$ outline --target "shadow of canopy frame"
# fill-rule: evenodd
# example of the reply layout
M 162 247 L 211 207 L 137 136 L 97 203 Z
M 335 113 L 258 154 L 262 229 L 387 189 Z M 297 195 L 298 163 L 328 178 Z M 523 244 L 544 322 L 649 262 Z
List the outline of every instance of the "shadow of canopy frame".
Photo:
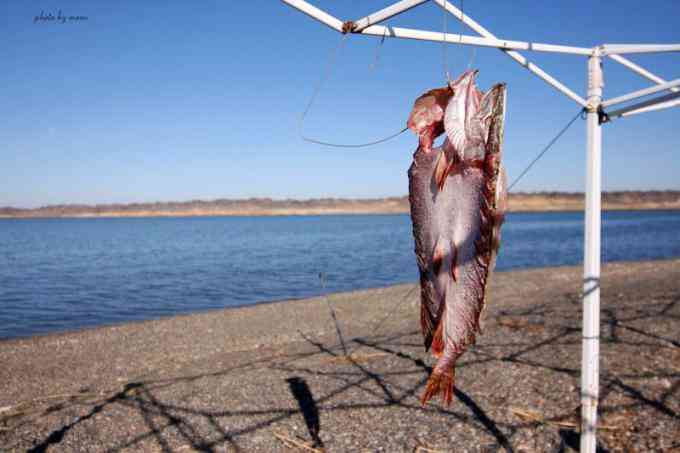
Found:
M 600 279 L 601 255 L 601 161 L 602 125 L 617 118 L 680 106 L 680 79 L 667 81 L 622 56 L 623 54 L 680 52 L 680 44 L 603 44 L 590 48 L 507 40 L 500 39 L 446 0 L 432 0 L 480 36 L 475 36 L 384 26 L 379 23 L 429 1 L 427 0 L 402 0 L 357 20 L 343 21 L 303 0 L 281 0 L 338 32 L 377 36 L 381 38 L 397 38 L 497 48 L 526 69 L 581 106 L 587 115 L 584 251 L 581 393 L 581 428 L 580 451 L 586 453 L 596 453 L 597 408 L 599 396 Z M 519 50 L 568 54 L 587 57 L 588 83 L 586 97 L 582 97 L 522 55 Z M 604 101 L 602 60 L 607 57 L 656 84 L 652 86 Z M 670 92 L 634 104 L 630 102 L 665 91 Z M 616 110 L 605 111 L 609 106 L 628 104 Z

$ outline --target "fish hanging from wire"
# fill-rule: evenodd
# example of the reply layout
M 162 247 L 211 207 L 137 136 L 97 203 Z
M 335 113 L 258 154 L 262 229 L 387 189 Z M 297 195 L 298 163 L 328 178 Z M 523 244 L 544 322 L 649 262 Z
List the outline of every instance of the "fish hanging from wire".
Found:
M 475 79 L 478 71 L 467 71 L 446 87 L 430 90 L 416 100 L 406 125 L 419 136 L 419 144 L 409 171 L 409 197 L 417 263 L 420 275 L 421 297 L 421 325 L 425 345 L 437 359 L 421 400 L 423 404 L 440 392 L 445 403 L 450 404 L 453 395 L 456 361 L 475 340 L 480 330 L 480 316 L 484 308 L 488 278 L 494 267 L 500 240 L 500 231 L 506 205 L 505 173 L 501 163 L 506 86 L 498 83 L 485 93 L 476 88 Z M 433 141 L 445 131 L 446 137 L 441 147 L 432 148 Z

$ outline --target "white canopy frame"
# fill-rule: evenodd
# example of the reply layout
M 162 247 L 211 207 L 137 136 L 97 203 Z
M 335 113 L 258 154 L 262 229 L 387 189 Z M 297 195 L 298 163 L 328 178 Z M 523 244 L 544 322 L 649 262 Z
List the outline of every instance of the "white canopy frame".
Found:
M 382 37 L 399 38 L 498 48 L 529 71 L 584 108 L 587 115 L 584 251 L 581 395 L 581 439 L 580 452 L 585 453 L 596 453 L 597 412 L 599 393 L 600 280 L 601 254 L 601 164 L 602 124 L 614 119 L 646 112 L 680 106 L 680 79 L 667 81 L 625 58 L 621 54 L 680 52 L 680 44 L 605 44 L 589 48 L 507 40 L 500 39 L 446 0 L 432 0 L 478 34 L 474 36 L 384 26 L 379 23 L 424 3 L 429 0 L 402 0 L 372 14 L 354 21 L 342 21 L 304 0 L 281 0 L 340 33 L 352 33 Z M 523 56 L 517 50 L 570 54 L 588 57 L 587 65 L 588 85 L 585 99 Z M 607 100 L 603 100 L 603 79 L 602 60 L 605 56 L 654 83 L 651 87 Z M 622 104 L 663 91 L 670 93 L 607 112 L 605 108 L 618 104 Z

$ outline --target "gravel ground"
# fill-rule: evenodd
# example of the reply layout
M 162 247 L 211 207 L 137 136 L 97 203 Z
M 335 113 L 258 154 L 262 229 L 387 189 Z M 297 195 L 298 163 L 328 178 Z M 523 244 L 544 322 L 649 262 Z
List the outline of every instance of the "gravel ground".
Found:
M 581 268 L 550 268 L 494 274 L 484 332 L 478 343 L 458 361 L 456 397 L 449 408 L 437 401 L 422 408 L 419 402 L 432 362 L 423 349 L 418 326 L 418 289 L 411 284 L 305 300 L 218 311 L 47 336 L 0 342 L 0 451 L 60 451 L 298 451 L 470 452 L 566 452 L 578 450 Z M 598 438 L 600 451 L 680 451 L 680 260 L 611 264 L 604 268 L 602 284 L 600 427 Z

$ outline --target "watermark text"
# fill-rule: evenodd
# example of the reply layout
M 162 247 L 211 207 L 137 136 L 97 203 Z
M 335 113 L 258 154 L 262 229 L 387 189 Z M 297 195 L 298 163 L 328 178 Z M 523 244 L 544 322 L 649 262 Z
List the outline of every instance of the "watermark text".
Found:
M 50 12 L 46 13 L 42 9 L 39 15 L 34 16 L 33 23 L 54 23 L 61 24 L 79 22 L 87 21 L 89 16 L 71 15 L 66 15 L 62 13 L 62 10 L 58 10 L 56 14 Z

